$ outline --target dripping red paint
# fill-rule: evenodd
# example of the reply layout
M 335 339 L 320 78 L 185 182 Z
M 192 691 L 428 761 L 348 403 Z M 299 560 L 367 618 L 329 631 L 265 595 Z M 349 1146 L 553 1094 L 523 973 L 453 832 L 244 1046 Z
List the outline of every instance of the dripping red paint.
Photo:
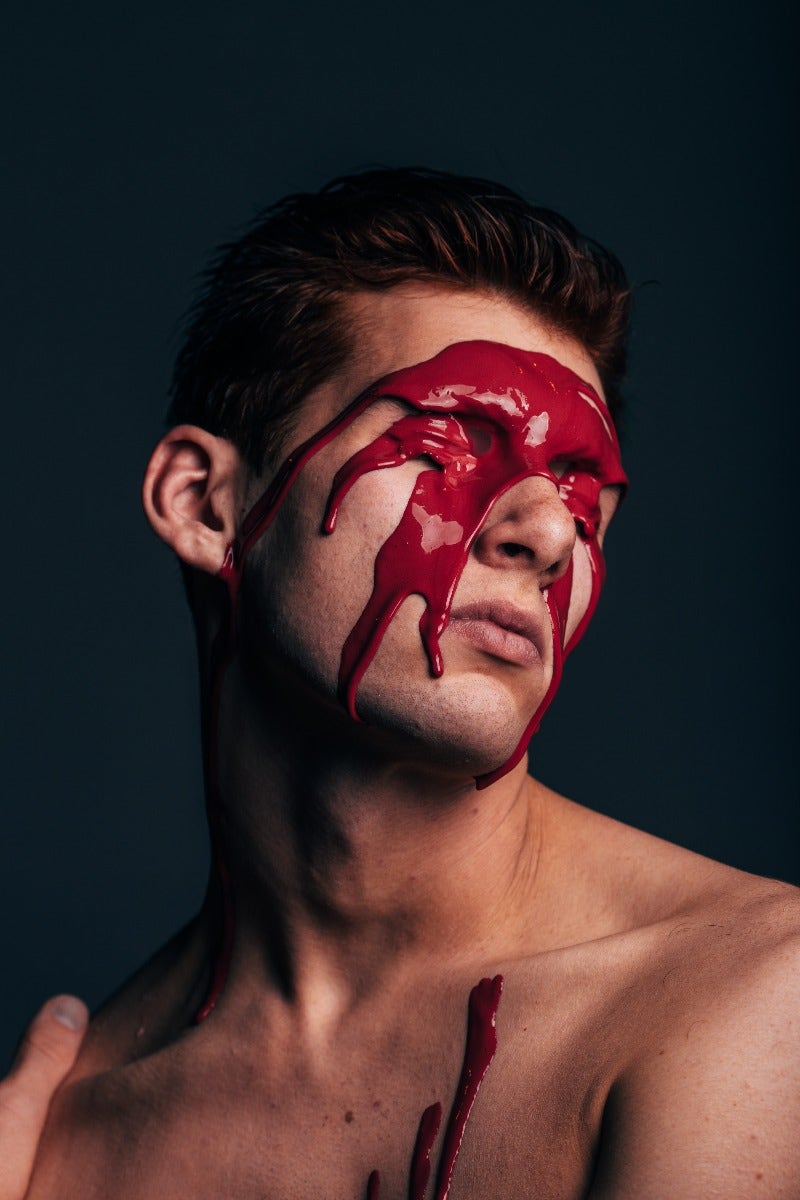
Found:
M 461 1072 L 449 1118 L 444 1134 L 433 1200 L 448 1200 L 455 1167 L 469 1117 L 482 1082 L 497 1049 L 496 1018 L 502 991 L 503 977 L 499 975 L 492 978 L 483 978 L 470 992 L 466 1043 Z M 408 1191 L 409 1200 L 424 1200 L 431 1171 L 430 1155 L 440 1125 L 442 1112 L 441 1104 L 436 1102 L 422 1113 L 410 1168 Z M 380 1174 L 374 1169 L 368 1179 L 367 1200 L 380 1200 Z
M 367 391 L 368 401 L 393 397 L 419 410 L 396 421 L 386 432 L 352 456 L 336 473 L 323 526 L 331 534 L 348 489 L 364 474 L 422 458 L 435 465 L 421 471 L 400 522 L 376 555 L 373 593 L 343 646 L 339 677 L 340 697 L 353 718 L 358 720 L 357 689 L 392 619 L 408 595 L 420 595 L 426 603 L 420 622 L 421 640 L 434 677 L 445 670 L 439 642 L 448 620 L 453 597 L 473 543 L 493 504 L 521 479 L 536 475 L 551 480 L 581 532 L 579 551 L 588 555 L 592 584 L 589 606 L 570 642 L 570 650 L 582 635 L 596 606 L 603 577 L 603 562 L 596 539 L 600 491 L 605 485 L 626 485 L 613 425 L 604 404 L 592 387 L 552 357 L 485 342 L 455 343 L 427 362 L 393 373 Z M 552 628 L 553 667 L 550 686 L 507 763 L 476 781 L 480 788 L 503 776 L 520 760 L 559 684 L 565 649 L 564 640 L 572 583 L 572 563 L 565 575 L 549 589 L 547 600 Z M 567 466 L 563 476 L 553 472 L 556 461 Z
M 518 763 L 559 685 L 564 655 L 579 642 L 597 603 L 605 569 L 596 537 L 601 489 L 608 485 L 627 485 L 613 426 L 604 403 L 591 386 L 551 357 L 482 341 L 453 344 L 429 361 L 398 371 L 370 387 L 332 421 L 288 456 L 269 488 L 246 516 L 219 572 L 229 595 L 229 620 L 214 649 L 211 684 L 206 697 L 204 744 L 207 800 L 221 910 L 219 941 L 209 991 L 196 1019 L 201 1022 L 213 1009 L 225 985 L 234 936 L 234 912 L 223 843 L 217 757 L 219 702 L 227 669 L 236 651 L 239 588 L 248 553 L 269 526 L 304 464 L 377 400 L 397 399 L 413 410 L 352 456 L 339 470 L 333 482 L 322 526 L 325 534 L 334 537 L 337 518 L 352 485 L 366 472 L 389 469 L 415 459 L 424 463 L 400 522 L 376 555 L 373 592 L 342 648 L 338 694 L 354 719 L 358 720 L 358 687 L 394 615 L 408 595 L 419 594 L 426 604 L 419 625 L 422 645 L 435 678 L 446 669 L 439 642 L 448 621 L 454 594 L 474 541 L 496 500 L 519 481 L 534 475 L 552 481 L 581 534 L 575 552 L 587 554 L 592 583 L 589 604 L 567 646 L 565 636 L 572 586 L 572 567 L 545 593 L 552 631 L 552 673 L 547 691 L 508 761 L 475 781 L 479 788 L 494 783 Z M 444 1136 L 436 1183 L 436 1200 L 445 1200 L 471 1107 L 496 1047 L 495 1018 L 503 979 L 499 976 L 476 985 L 470 996 L 467 1044 L 460 1083 Z M 441 1118 L 441 1106 L 433 1105 L 423 1113 L 412 1159 L 409 1186 L 409 1200 L 422 1200 L 431 1173 L 430 1156 Z M 368 1200 L 379 1200 L 380 1176 L 375 1170 L 368 1181 Z M 563 475 L 553 470 L 557 461 L 566 466 Z
M 367 1189 L 366 1200 L 379 1200 L 380 1192 L 380 1175 L 378 1171 L 374 1169 L 371 1173 L 368 1180 Z
M 431 1151 L 441 1123 L 442 1105 L 437 1101 L 424 1110 L 419 1125 L 411 1162 L 409 1178 L 409 1200 L 424 1197 L 431 1171 Z

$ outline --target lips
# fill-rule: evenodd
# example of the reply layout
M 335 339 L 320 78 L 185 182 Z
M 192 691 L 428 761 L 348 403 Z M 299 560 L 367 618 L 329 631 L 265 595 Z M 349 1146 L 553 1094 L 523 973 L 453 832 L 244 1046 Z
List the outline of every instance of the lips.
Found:
M 469 603 L 452 610 L 448 628 L 457 635 L 467 640 L 494 657 L 523 666 L 539 665 L 543 660 L 546 641 L 543 624 L 535 614 L 518 607 L 510 601 L 497 599 Z

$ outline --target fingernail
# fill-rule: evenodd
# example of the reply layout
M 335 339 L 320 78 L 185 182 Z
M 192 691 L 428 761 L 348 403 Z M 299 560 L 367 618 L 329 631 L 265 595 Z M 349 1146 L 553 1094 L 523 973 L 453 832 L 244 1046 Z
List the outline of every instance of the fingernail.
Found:
M 62 995 L 52 1000 L 50 1008 L 50 1015 L 57 1021 L 74 1032 L 80 1032 L 85 1028 L 88 1022 L 88 1010 L 84 1002 L 76 997 L 68 995 Z

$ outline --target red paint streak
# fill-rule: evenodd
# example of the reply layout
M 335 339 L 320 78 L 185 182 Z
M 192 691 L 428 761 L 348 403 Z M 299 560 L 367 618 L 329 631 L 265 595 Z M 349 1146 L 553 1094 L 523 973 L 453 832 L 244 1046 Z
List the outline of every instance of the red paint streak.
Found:
M 435 1200 L 445 1200 L 449 1194 L 453 1173 L 464 1135 L 466 1125 L 480 1086 L 497 1049 L 496 1016 L 502 992 L 503 976 L 497 975 L 493 979 L 483 978 L 471 991 L 469 1001 L 467 1041 L 461 1075 L 454 1102 L 445 1132 L 436 1185 Z M 412 1200 L 424 1200 L 420 1194 Z
M 423 1200 L 431 1173 L 431 1151 L 441 1123 L 442 1105 L 438 1101 L 425 1109 L 421 1117 L 411 1163 L 409 1179 L 409 1200 Z
M 549 356 L 480 341 L 452 345 L 427 362 L 396 372 L 372 387 L 371 397 L 400 399 L 420 412 L 396 420 L 389 430 L 352 456 L 334 478 L 324 528 L 331 533 L 346 493 L 363 474 L 425 457 L 434 467 L 421 471 L 400 522 L 376 555 L 373 593 L 343 647 L 339 677 L 340 697 L 357 720 L 357 690 L 395 613 L 410 594 L 420 595 L 426 604 L 419 626 L 423 646 L 435 678 L 444 670 L 439 640 L 448 622 L 452 600 L 472 546 L 494 503 L 520 480 L 536 475 L 552 482 L 578 527 L 591 570 L 592 588 L 588 608 L 569 644 L 571 650 L 583 633 L 596 606 L 603 578 L 603 560 L 596 542 L 601 488 L 613 484 L 626 485 L 613 425 L 602 400 L 588 383 Z M 547 693 L 531 718 L 513 755 L 499 768 L 475 781 L 482 788 L 504 775 L 521 759 L 560 683 L 572 580 L 572 563 L 565 576 L 550 588 L 547 600 L 552 629 L 553 670 Z M 555 475 L 554 464 L 565 464 L 564 475 Z
M 205 725 L 206 783 L 216 876 L 223 894 L 223 920 L 213 982 L 198 1019 L 211 1012 L 224 983 L 233 937 L 232 901 L 222 851 L 222 798 L 219 793 L 217 759 L 219 704 L 225 673 L 236 649 L 238 593 L 248 552 L 270 526 L 281 503 L 305 464 L 375 401 L 388 398 L 401 401 L 413 410 L 345 462 L 334 479 L 324 518 L 323 531 L 334 536 L 337 517 L 351 487 L 363 474 L 420 459 L 433 465 L 421 470 L 400 522 L 376 555 L 373 592 L 343 646 L 339 674 L 339 695 L 356 721 L 358 688 L 396 611 L 409 595 L 419 594 L 426 603 L 419 625 L 422 645 L 435 678 L 445 671 L 439 641 L 447 623 L 454 594 L 474 542 L 494 503 L 520 480 L 534 476 L 551 481 L 578 527 L 580 538 L 574 553 L 586 553 L 591 571 L 591 597 L 585 615 L 566 646 L 565 633 L 572 587 L 573 566 L 544 593 L 552 627 L 552 673 L 547 691 L 508 761 L 475 781 L 480 789 L 498 780 L 520 761 L 559 685 L 565 653 L 578 643 L 597 604 L 605 566 L 596 540 L 600 491 L 605 485 L 626 485 L 613 425 L 604 404 L 592 387 L 552 357 L 483 341 L 456 343 L 426 362 L 398 371 L 373 385 L 327 425 L 289 455 L 264 494 L 247 515 L 219 573 L 228 588 L 230 618 L 217 643 Z M 567 465 L 562 476 L 552 469 L 559 462 Z
M 380 1175 L 377 1170 L 373 1170 L 370 1175 L 368 1180 L 366 1200 L 379 1200 L 380 1188 Z
M 360 396 L 324 428 L 293 451 L 282 464 L 268 489 L 245 517 L 236 539 L 228 547 L 218 576 L 227 588 L 228 616 L 214 643 L 209 674 L 210 682 L 204 701 L 204 775 L 207 813 L 212 851 L 211 875 L 220 891 L 221 923 L 208 992 L 195 1018 L 198 1024 L 208 1017 L 215 1007 L 227 979 L 232 951 L 235 922 L 229 872 L 224 852 L 223 821 L 224 804 L 219 785 L 218 747 L 220 701 L 225 676 L 237 649 L 238 597 L 245 561 L 250 549 L 269 527 L 284 497 L 308 459 L 360 414 L 373 401 L 370 394 Z
M 499 975 L 492 979 L 484 978 L 471 991 L 469 1000 L 467 1038 L 461 1073 L 449 1119 L 445 1130 L 434 1195 L 434 1200 L 447 1200 L 458 1155 L 462 1144 L 467 1122 L 482 1082 L 497 1049 L 496 1018 L 502 991 L 503 977 Z M 410 1167 L 408 1200 L 424 1200 L 431 1169 L 430 1154 L 441 1120 L 441 1105 L 437 1102 L 426 1109 L 422 1115 Z M 369 1177 L 367 1200 L 379 1200 L 380 1173 L 373 1171 Z
M 229 584 L 229 627 L 221 630 L 213 645 L 210 672 L 210 688 L 203 707 L 204 725 L 203 732 L 205 797 L 212 855 L 211 878 L 220 890 L 220 901 L 218 905 L 221 921 L 211 980 L 205 999 L 195 1017 L 195 1023 L 200 1023 L 211 1013 L 227 979 L 232 951 L 234 931 L 234 916 L 228 864 L 225 856 L 222 824 L 223 806 L 219 785 L 218 756 L 218 729 L 221 692 L 226 672 L 234 653 L 235 643 L 233 628 L 235 613 L 235 592 L 231 586 L 228 573 L 231 557 L 230 549 L 219 575 Z

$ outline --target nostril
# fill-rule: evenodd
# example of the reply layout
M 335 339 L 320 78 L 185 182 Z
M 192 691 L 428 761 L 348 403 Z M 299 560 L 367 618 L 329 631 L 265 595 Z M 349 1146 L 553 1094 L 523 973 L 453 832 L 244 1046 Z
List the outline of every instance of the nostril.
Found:
M 498 545 L 498 550 L 504 555 L 509 558 L 516 558 L 522 555 L 532 558 L 533 554 L 529 548 L 519 543 L 511 542 L 503 542 Z
M 546 586 L 557 581 L 565 572 L 569 564 L 571 556 L 566 556 L 555 561 L 544 571 L 542 576 Z

